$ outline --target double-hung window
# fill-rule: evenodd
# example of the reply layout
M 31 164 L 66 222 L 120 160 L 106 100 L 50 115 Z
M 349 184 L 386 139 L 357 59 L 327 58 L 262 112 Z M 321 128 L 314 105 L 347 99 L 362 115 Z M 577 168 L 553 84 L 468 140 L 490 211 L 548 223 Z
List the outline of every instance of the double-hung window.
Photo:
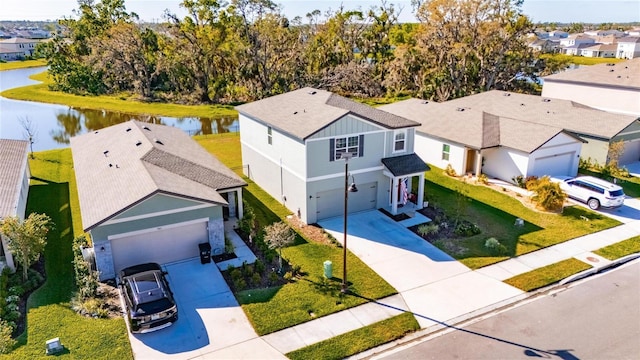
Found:
M 402 152 L 406 150 L 406 130 L 402 129 L 403 130 L 396 130 L 394 133 L 394 152 Z
M 267 132 L 267 136 L 268 144 L 271 145 L 272 145 L 272 128 L 270 127 L 268 127 Z
M 446 144 L 443 144 L 442 149 L 442 160 L 444 160 L 448 161 L 450 156 L 450 145 Z
M 364 135 L 357 135 L 355 136 L 339 137 L 330 140 L 330 161 L 339 160 L 342 158 L 342 154 L 347 153 L 351 153 L 353 157 L 362 157 L 364 150 Z

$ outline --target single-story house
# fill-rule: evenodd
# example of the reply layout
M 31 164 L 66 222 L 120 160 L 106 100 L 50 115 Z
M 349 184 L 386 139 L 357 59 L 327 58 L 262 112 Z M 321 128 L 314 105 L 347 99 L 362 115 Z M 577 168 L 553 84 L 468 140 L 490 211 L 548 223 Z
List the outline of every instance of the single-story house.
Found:
M 178 128 L 133 121 L 120 124 L 70 138 L 83 227 L 91 236 L 97 269 L 101 280 L 112 278 L 124 267 L 147 262 L 167 263 L 199 256 L 199 243 L 210 243 L 213 255 L 224 250 L 224 218 L 242 216 L 242 189 L 247 183 Z
M 294 91 L 238 106 L 242 155 L 245 174 L 273 197 L 281 202 L 305 223 L 314 223 L 319 220 L 344 214 L 345 182 L 356 183 L 359 192 L 350 192 L 348 196 L 348 213 L 370 209 L 385 208 L 395 215 L 409 196 L 407 189 L 412 189 L 412 180 L 417 179 L 417 190 L 416 199 L 422 199 L 424 194 L 424 173 L 428 168 L 424 161 L 414 153 L 414 135 L 417 122 L 364 105 L 327 91 L 310 88 L 304 88 Z M 353 157 L 347 161 L 343 159 L 344 153 L 350 153 Z M 416 209 L 422 208 L 422 201 L 417 201 Z
M 582 66 L 578 68 L 543 77 L 542 97 L 550 98 L 570 100 L 605 111 L 615 112 L 624 114 L 640 116 L 640 58 L 616 63 Z
M 581 159 L 590 159 L 600 164 L 606 164 L 609 159 L 609 147 L 611 143 L 623 141 L 625 145 L 624 151 L 619 159 L 619 164 L 623 165 L 638 161 L 640 157 L 640 122 L 638 117 L 601 111 L 573 101 L 494 90 L 448 101 L 457 108 L 479 110 L 497 116 L 520 120 L 535 124 L 563 129 L 578 136 L 584 141 L 580 154 Z
M 0 139 L 0 219 L 14 216 L 24 220 L 29 187 L 30 171 L 28 163 L 28 156 L 29 142 L 21 140 Z M 12 255 L 7 246 L 7 240 L 4 235 L 0 234 L 1 241 L 0 252 L 0 269 L 5 266 L 15 270 L 15 265 Z
M 415 152 L 429 163 L 445 169 L 449 164 L 457 174 L 484 174 L 491 177 L 509 181 L 518 176 L 566 175 L 573 176 L 577 174 L 582 140 L 575 135 L 561 128 L 497 115 L 479 109 L 456 106 L 452 101 L 441 103 L 416 99 L 409 99 L 380 107 L 380 109 L 421 122 L 421 126 L 416 129 L 415 144 Z

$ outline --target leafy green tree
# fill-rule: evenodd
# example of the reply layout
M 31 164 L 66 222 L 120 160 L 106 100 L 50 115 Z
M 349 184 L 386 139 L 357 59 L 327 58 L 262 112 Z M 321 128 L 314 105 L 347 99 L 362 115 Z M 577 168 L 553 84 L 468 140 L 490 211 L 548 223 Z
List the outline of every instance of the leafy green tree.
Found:
M 0 231 L 7 239 L 9 249 L 13 254 L 17 261 L 22 265 L 23 271 L 23 278 L 26 282 L 28 275 L 28 269 L 34 262 L 38 260 L 45 247 L 47 234 L 53 226 L 51 219 L 45 214 L 31 213 L 25 220 L 21 220 L 17 217 L 7 217 L 0 220 Z
M 295 234 L 292 230 L 286 223 L 282 222 L 277 222 L 265 227 L 264 232 L 265 230 L 264 240 L 271 249 L 276 249 L 278 252 L 279 270 L 282 271 L 282 248 L 292 244 L 295 240 Z

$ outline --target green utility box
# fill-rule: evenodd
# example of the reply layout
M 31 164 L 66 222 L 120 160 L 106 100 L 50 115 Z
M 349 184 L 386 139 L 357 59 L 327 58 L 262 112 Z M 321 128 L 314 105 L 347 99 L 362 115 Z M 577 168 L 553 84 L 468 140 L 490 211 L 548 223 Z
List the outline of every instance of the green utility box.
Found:
M 328 279 L 332 278 L 332 262 L 329 260 L 328 260 L 324 262 L 324 277 Z

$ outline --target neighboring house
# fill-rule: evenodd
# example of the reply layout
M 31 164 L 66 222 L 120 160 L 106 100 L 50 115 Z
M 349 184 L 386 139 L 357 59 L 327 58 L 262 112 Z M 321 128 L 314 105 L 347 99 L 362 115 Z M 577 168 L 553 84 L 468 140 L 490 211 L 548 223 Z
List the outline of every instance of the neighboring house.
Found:
M 494 90 L 449 101 L 455 107 L 482 111 L 496 116 L 520 120 L 546 126 L 561 128 L 578 136 L 585 141 L 582 146 L 580 156 L 583 160 L 589 159 L 603 165 L 609 161 L 608 155 L 609 144 L 623 140 L 625 147 L 623 153 L 619 159 L 619 163 L 623 165 L 640 160 L 640 122 L 637 116 L 622 115 L 598 110 L 573 101 L 523 94 L 505 92 Z M 558 156 L 565 152 L 557 151 Z M 528 141 L 523 137 L 522 142 Z
M 585 36 L 586 35 L 597 37 L 611 36 L 614 37 L 620 37 L 624 36 L 625 33 L 622 31 L 614 29 L 608 29 L 606 30 L 589 30 L 584 32 Z
M 8 52 L 14 53 L 17 52 L 21 53 L 20 59 L 28 56 L 32 56 L 35 54 L 36 46 L 41 41 L 37 39 L 15 38 L 6 39 L 0 40 L 0 46 Z
M 342 154 L 347 152 L 354 155 L 348 162 L 350 183 L 355 182 L 359 191 L 348 195 L 348 211 L 353 212 L 384 207 L 394 214 L 405 200 L 404 183 L 408 189 L 412 189 L 412 180 L 417 177 L 417 199 L 422 199 L 424 194 L 424 172 L 429 168 L 414 152 L 414 132 L 419 123 L 358 103 L 327 91 L 308 88 L 298 90 L 238 106 L 242 155 L 245 173 L 270 195 L 279 201 L 306 223 L 314 223 L 321 219 L 342 215 L 344 211 L 345 187 L 345 161 L 341 159 Z M 422 208 L 422 201 L 417 201 L 416 209 Z
M 628 36 L 630 37 L 625 37 L 618 40 L 617 45 L 617 53 L 616 57 L 624 59 L 631 59 L 640 57 L 640 36 Z
M 562 47 L 566 47 L 578 45 L 583 44 L 592 44 L 596 41 L 592 38 L 583 34 L 572 34 L 567 37 L 560 40 L 560 44 Z
M 416 130 L 415 145 L 415 152 L 430 164 L 445 168 L 450 165 L 457 174 L 484 174 L 491 177 L 509 181 L 518 176 L 566 175 L 575 176 L 578 170 L 580 152 L 583 140 L 561 128 L 507 117 L 498 116 L 483 110 L 483 106 L 470 108 L 460 107 L 453 101 L 439 103 L 415 99 L 410 99 L 380 107 L 384 110 L 422 123 Z M 501 96 L 511 96 L 511 94 L 499 92 Z
M 182 131 L 177 128 L 134 121 L 130 121 L 71 138 L 71 143 L 83 228 L 91 236 L 97 268 L 101 280 L 112 278 L 124 267 L 147 262 L 167 263 L 199 256 L 199 243 L 210 243 L 213 254 L 221 253 L 225 246 L 223 219 L 242 215 L 242 188 L 246 183 Z
M 5 61 L 11 61 L 24 59 L 24 52 L 22 51 L 15 50 L 14 47 L 8 46 L 10 47 L 4 46 L 0 42 L 0 59 L 4 60 Z
M 588 66 L 582 66 L 577 69 L 565 71 L 544 77 L 542 93 L 543 97 L 572 100 L 585 105 L 607 111 L 633 115 L 640 115 L 640 58 L 613 64 L 603 64 Z
M 568 55 L 575 56 L 580 55 L 583 50 L 593 45 L 593 43 L 579 43 L 581 44 L 576 44 L 563 47 L 560 49 L 561 53 Z
M 537 51 L 543 52 L 544 53 L 557 52 L 559 46 L 557 41 L 553 41 L 548 39 L 537 39 L 531 42 L 527 45 Z
M 564 31 L 558 30 L 554 30 L 549 32 L 549 37 L 563 38 L 567 38 L 569 35 L 569 33 Z
M 580 55 L 586 57 L 594 57 L 611 58 L 615 58 L 617 48 L 617 44 L 598 44 L 581 49 Z
M 23 220 L 25 217 L 26 206 L 29 188 L 30 172 L 28 162 L 28 151 L 29 145 L 28 141 L 18 140 L 0 139 L 0 219 L 15 216 Z M 4 236 L 0 234 L 1 241 L 0 252 L 0 269 L 5 266 L 15 270 L 15 266 L 12 255 L 9 251 L 7 245 L 7 240 Z

